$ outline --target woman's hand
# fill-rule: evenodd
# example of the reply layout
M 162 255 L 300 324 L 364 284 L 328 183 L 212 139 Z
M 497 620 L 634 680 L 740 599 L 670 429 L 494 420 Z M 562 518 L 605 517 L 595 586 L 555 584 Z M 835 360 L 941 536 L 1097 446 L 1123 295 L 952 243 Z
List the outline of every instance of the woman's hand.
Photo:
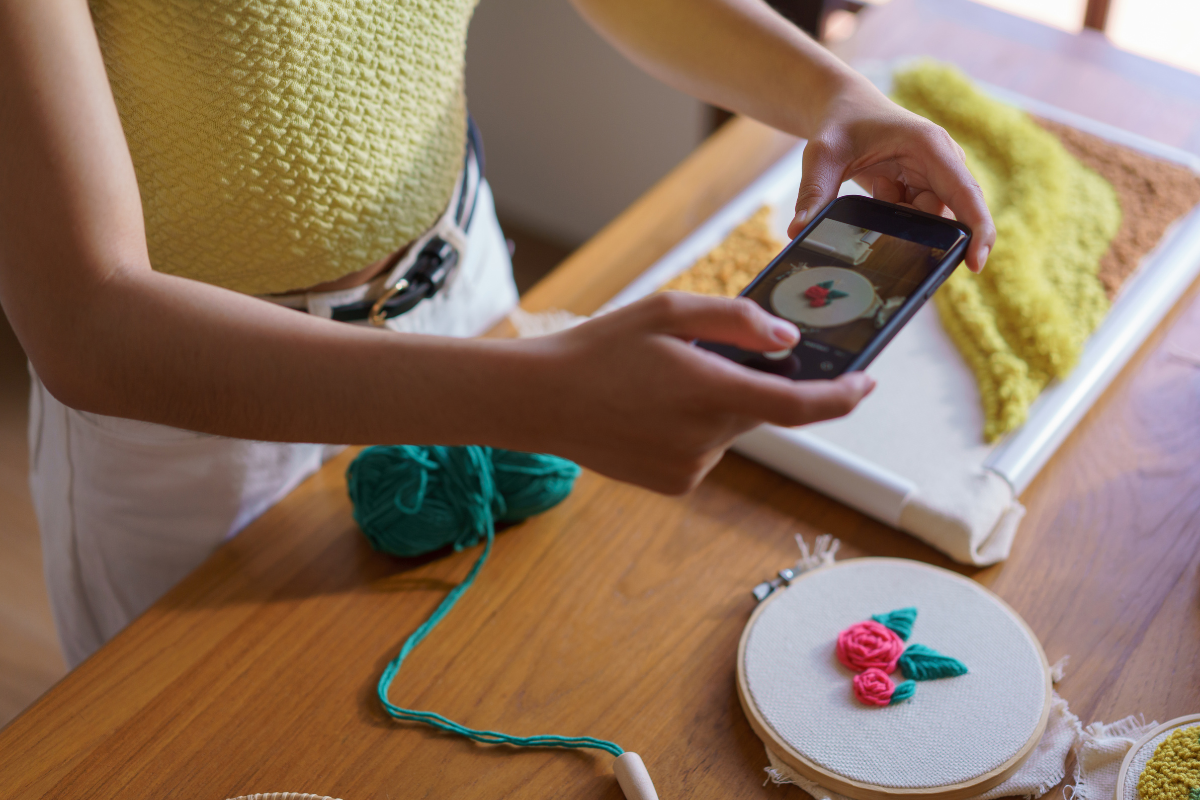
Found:
M 539 431 L 531 436 L 539 448 L 563 455 L 603 474 L 673 495 L 691 490 L 716 463 L 738 435 L 764 422 L 793 427 L 848 414 L 875 385 L 865 373 L 851 373 L 832 381 L 796 381 L 755 371 L 689 344 L 693 339 L 721 342 L 754 351 L 776 351 L 794 346 L 800 337 L 795 326 L 762 310 L 755 302 L 670 292 L 653 296 L 562 333 L 524 341 L 537 352 L 538 371 L 529 378 L 540 399 L 521 411 Z
M 980 271 L 995 240 L 995 229 L 978 185 L 965 167 L 962 151 L 941 128 L 895 105 L 872 85 L 761 0 L 571 0 L 594 28 L 643 69 L 679 90 L 809 140 L 795 219 L 788 232 L 793 236 L 822 208 L 836 198 L 840 183 L 853 178 L 880 199 L 908 204 L 933 213 L 943 213 L 946 207 L 974 233 L 965 259 L 972 270 Z
M 979 186 L 965 165 L 963 151 L 942 128 L 896 105 L 864 79 L 856 75 L 847 79 L 844 88 L 833 96 L 818 130 L 809 140 L 804 155 L 803 176 L 796 205 L 796 215 L 787 232 L 795 238 L 808 220 L 836 198 L 840 184 L 853 178 L 879 200 L 908 205 L 932 214 L 953 216 L 970 227 L 974 235 L 965 258 L 970 270 L 980 272 L 995 241 L 995 228 Z

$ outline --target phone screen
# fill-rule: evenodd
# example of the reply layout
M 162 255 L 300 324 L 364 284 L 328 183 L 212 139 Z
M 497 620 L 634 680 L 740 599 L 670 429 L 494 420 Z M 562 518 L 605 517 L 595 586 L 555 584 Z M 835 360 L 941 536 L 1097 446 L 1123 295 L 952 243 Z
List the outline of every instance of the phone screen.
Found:
M 902 312 L 911 314 L 958 263 L 947 264 L 952 248 L 960 259 L 966 234 L 951 222 L 942 223 L 924 215 L 908 213 L 903 208 L 860 198 L 844 198 L 834 203 L 807 234 L 791 243 L 743 293 L 771 313 L 795 323 L 801 331 L 801 341 L 794 352 L 774 355 L 748 354 L 736 360 L 759 369 L 800 378 L 836 377 L 861 360 L 861 355 L 875 347 L 894 316 Z

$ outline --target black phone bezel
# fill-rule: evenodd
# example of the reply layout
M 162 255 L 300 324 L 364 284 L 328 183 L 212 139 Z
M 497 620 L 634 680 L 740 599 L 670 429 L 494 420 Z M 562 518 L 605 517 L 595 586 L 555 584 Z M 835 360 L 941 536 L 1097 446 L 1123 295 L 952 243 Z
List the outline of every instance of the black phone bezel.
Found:
M 891 235 L 902 226 L 911 226 L 913 220 L 923 220 L 943 228 L 949 227 L 961 233 L 959 239 L 948 248 L 944 259 L 918 286 L 906 302 L 899 308 L 859 354 L 836 373 L 821 373 L 805 367 L 806 361 L 800 358 L 800 374 L 786 374 L 795 380 L 832 379 L 848 372 L 863 371 L 961 263 L 972 236 L 971 228 L 958 221 L 859 195 L 848 195 L 839 198 L 829 204 L 805 226 L 799 234 L 739 293 L 739 297 L 745 297 L 760 284 L 779 262 L 785 259 L 821 221 L 836 213 L 838 217 L 850 217 L 838 220 Z M 699 346 L 755 369 L 781 374 L 787 363 L 768 359 L 761 355 L 730 346 L 708 342 L 696 342 Z M 898 237 L 912 240 L 911 234 Z M 770 309 L 764 309 L 776 316 Z

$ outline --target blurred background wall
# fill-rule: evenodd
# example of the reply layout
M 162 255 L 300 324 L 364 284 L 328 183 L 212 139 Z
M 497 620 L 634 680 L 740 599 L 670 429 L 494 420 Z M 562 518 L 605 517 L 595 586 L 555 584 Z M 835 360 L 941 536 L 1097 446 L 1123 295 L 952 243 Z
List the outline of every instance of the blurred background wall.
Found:
M 470 109 L 484 135 L 488 173 L 505 220 L 567 245 L 581 244 L 687 155 L 707 134 L 711 116 L 705 104 L 664 86 L 637 69 L 594 33 L 564 0 L 505 0 L 480 3 L 471 26 L 467 62 L 467 92 Z

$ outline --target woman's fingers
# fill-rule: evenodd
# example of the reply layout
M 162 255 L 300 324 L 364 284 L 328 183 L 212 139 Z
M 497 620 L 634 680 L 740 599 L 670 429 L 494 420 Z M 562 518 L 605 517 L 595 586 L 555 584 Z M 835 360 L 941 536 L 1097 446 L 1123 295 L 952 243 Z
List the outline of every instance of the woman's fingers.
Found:
M 947 206 L 940 200 L 936 194 L 931 191 L 914 191 L 910 203 L 913 207 L 921 211 L 938 216 L 952 218 L 952 214 Z
M 770 315 L 751 301 L 663 292 L 554 336 L 528 342 L 527 347 L 538 352 L 532 362 L 554 403 L 537 414 L 532 429 L 537 437 L 547 435 L 546 417 L 586 421 L 564 439 L 551 438 L 541 447 L 547 452 L 557 452 L 610 476 L 674 495 L 689 490 L 710 470 L 737 435 L 763 422 L 794 426 L 847 414 L 873 387 L 873 380 L 860 373 L 829 381 L 798 382 L 756 371 L 680 340 L 703 338 L 761 352 L 794 347 L 799 333 L 793 325 Z
M 795 238 L 809 221 L 826 205 L 836 199 L 841 184 L 846 178 L 845 173 L 846 165 L 844 159 L 840 156 L 838 147 L 821 138 L 814 138 L 806 144 L 803 156 L 802 177 L 795 208 L 796 213 L 787 230 L 789 238 Z
M 795 381 L 767 374 L 744 370 L 738 380 L 730 381 L 726 387 L 725 403 L 731 411 L 761 421 L 785 427 L 792 427 L 844 416 L 854 409 L 874 388 L 876 381 L 864 372 L 849 373 L 832 380 Z
M 731 345 L 755 352 L 771 352 L 793 347 L 800 338 L 798 329 L 793 323 L 770 314 L 751 300 L 710 297 L 680 292 L 664 292 L 641 301 L 641 312 L 649 316 L 652 325 L 660 332 L 685 340 L 697 339 Z
M 885 174 L 887 161 L 873 165 L 865 174 L 875 173 L 870 182 L 872 196 L 883 201 L 914 207 L 927 213 L 960 220 L 972 229 L 973 237 L 966 255 L 967 266 L 973 271 L 981 272 L 995 240 L 995 228 L 981 190 L 962 160 L 961 149 L 939 128 L 928 136 L 927 149 L 919 156 L 899 159 L 901 163 L 909 162 L 899 171 L 904 180 L 897 180 Z M 833 149 L 814 140 L 806 147 L 803 178 L 797 202 L 797 214 L 789 226 L 788 235 L 794 238 L 814 214 L 834 199 L 847 167 L 836 158 Z
M 905 203 L 905 187 L 899 182 L 878 174 L 873 180 L 871 186 L 871 193 L 873 197 L 882 201 L 898 204 Z
M 942 127 L 900 108 L 864 82 L 846 90 L 846 97 L 834 106 L 818 133 L 809 140 L 804 153 L 803 175 L 794 218 L 787 233 L 794 238 L 819 209 L 836 198 L 841 181 L 853 177 L 870 186 L 873 196 L 890 202 L 908 204 L 929 213 L 947 215 L 947 210 L 972 229 L 972 240 L 965 255 L 969 269 L 980 272 L 995 242 L 996 230 L 981 189 L 966 165 L 964 151 Z
M 974 272 L 982 271 L 996 237 L 996 230 L 980 186 L 967 168 L 960 148 L 943 129 L 936 127 L 936 132 L 929 135 L 928 150 L 922 159 L 921 169 L 930 189 L 953 213 L 956 218 L 971 228 L 973 236 L 966 255 L 967 266 Z
M 694 391 L 689 391 L 697 406 L 750 419 L 786 426 L 794 426 L 841 416 L 849 412 L 874 386 L 874 380 L 863 373 L 853 373 L 832 381 L 794 381 L 743 367 L 714 354 L 689 348 L 685 357 L 686 369 L 694 372 Z M 754 352 L 765 352 L 795 347 L 800 334 L 793 324 L 768 313 L 751 300 L 708 297 L 679 292 L 663 292 L 628 307 L 629 319 L 644 330 L 687 340 L 697 339 L 728 344 Z

